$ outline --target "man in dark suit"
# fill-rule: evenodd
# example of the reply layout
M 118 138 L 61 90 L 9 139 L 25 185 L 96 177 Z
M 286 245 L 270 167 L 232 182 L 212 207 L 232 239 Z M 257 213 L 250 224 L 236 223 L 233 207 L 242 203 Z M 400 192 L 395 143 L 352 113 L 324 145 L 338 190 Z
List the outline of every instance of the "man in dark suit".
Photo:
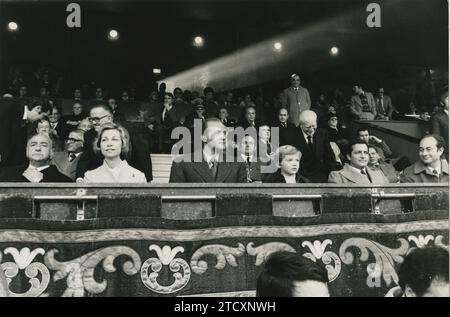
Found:
M 33 183 L 54 182 L 72 182 L 72 180 L 58 171 L 56 167 L 50 165 L 50 161 L 53 155 L 52 146 L 52 142 L 49 136 L 45 134 L 38 134 L 33 136 L 28 140 L 26 150 L 26 155 L 29 161 L 29 165 L 12 166 L 3 168 L 0 172 L 0 182 L 29 182 Z
M 63 120 L 61 120 L 61 113 L 59 107 L 53 107 L 48 117 L 50 124 L 50 135 L 54 144 L 54 148 L 58 151 L 62 151 L 64 141 L 67 137 L 69 130 L 69 128 Z
M 258 159 L 256 143 L 255 139 L 249 135 L 245 135 L 242 139 L 238 147 L 238 153 L 237 160 L 245 163 L 246 167 L 247 181 L 249 183 L 262 183 L 261 167 L 261 163 L 259 159 Z
M 202 135 L 202 139 L 203 145 L 202 149 L 194 149 L 193 155 L 186 155 L 174 161 L 172 165 L 170 177 L 170 183 L 247 183 L 247 176 L 245 163 L 241 162 L 226 162 L 224 159 L 224 152 L 226 148 L 226 128 L 220 120 L 216 118 L 210 118 L 205 121 L 205 129 Z
M 278 122 L 276 127 L 280 128 L 279 129 L 279 144 L 280 146 L 287 145 L 295 145 L 296 130 L 295 126 L 291 123 L 289 121 L 289 114 L 287 109 L 285 108 L 280 108 L 278 114 Z
M 177 109 L 173 103 L 173 95 L 170 93 L 164 93 L 164 99 L 163 106 L 156 109 L 154 113 L 155 123 L 155 127 L 156 133 L 158 137 L 158 142 L 160 147 L 160 151 L 167 154 L 171 153 L 171 150 L 174 143 L 171 138 L 171 134 L 173 129 L 178 126 L 179 119 Z
M 379 88 L 375 99 L 376 105 L 376 110 L 377 114 L 375 119 L 378 120 L 390 120 L 392 116 L 392 114 L 394 110 L 390 96 L 384 94 L 384 88 Z
M 329 172 L 336 168 L 336 161 L 326 130 L 317 129 L 317 116 L 312 110 L 305 110 L 300 115 L 300 124 L 297 130 L 296 146 L 302 154 L 300 165 L 300 173 L 314 183 L 323 183 L 327 182 Z
M 234 128 L 236 125 L 236 121 L 232 118 L 229 117 L 228 111 L 226 107 L 224 106 L 223 106 L 219 108 L 219 118 L 226 127 Z
M 245 112 L 243 117 L 241 117 L 237 125 L 239 127 L 246 129 L 250 127 L 256 128 L 256 132 L 258 132 L 259 127 L 261 123 L 258 118 L 257 120 L 256 108 L 252 106 L 248 106 L 245 108 Z
M 448 114 L 449 102 L 449 95 L 448 91 L 441 96 L 441 102 L 443 105 L 442 109 L 432 116 L 431 121 L 431 133 L 439 135 L 443 137 L 445 141 L 445 146 L 444 155 L 448 161 L 449 157 L 449 118 Z
M 26 136 L 27 132 L 26 125 L 27 122 L 34 122 L 40 120 L 44 115 L 35 109 L 29 110 L 27 106 L 21 106 L 16 99 L 5 97 L 0 97 L 0 167 L 16 165 L 21 164 L 26 162 L 25 152 L 26 144 Z
M 77 166 L 82 153 L 83 153 L 84 131 L 77 129 L 71 132 L 70 132 L 65 144 L 65 150 L 54 154 L 52 162 L 58 169 L 61 173 L 69 177 L 73 180 L 75 180 Z
M 283 107 L 288 109 L 290 115 L 288 121 L 297 127 L 299 124 L 299 116 L 302 111 L 311 109 L 311 99 L 308 90 L 300 85 L 301 81 L 299 74 L 292 74 L 290 78 L 291 86 L 283 91 L 282 96 L 281 102 Z
M 103 124 L 114 122 L 114 117 L 110 108 L 104 103 L 98 103 L 93 106 L 90 111 L 90 119 L 94 128 L 84 134 L 84 149 L 77 166 L 76 179 L 84 177 L 84 173 L 89 170 L 92 170 L 102 165 L 102 159 L 94 153 L 94 143 Z M 148 144 L 142 141 L 135 131 L 132 125 L 125 122 L 117 122 L 120 124 L 129 132 L 130 138 L 131 150 L 129 159 L 127 161 L 129 165 L 141 171 L 145 174 L 147 181 L 149 182 L 153 179 L 152 174 L 152 164 L 150 156 L 150 152 L 148 148 Z

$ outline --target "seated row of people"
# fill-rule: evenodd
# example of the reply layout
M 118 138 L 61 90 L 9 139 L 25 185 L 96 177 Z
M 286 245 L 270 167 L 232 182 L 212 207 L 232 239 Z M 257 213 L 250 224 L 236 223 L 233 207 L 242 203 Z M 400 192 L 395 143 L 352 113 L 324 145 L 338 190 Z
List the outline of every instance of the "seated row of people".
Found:
M 256 137 L 248 135 L 239 140 L 230 162 L 223 162 L 221 155 L 227 148 L 227 128 L 220 119 L 212 118 L 205 120 L 202 139 L 203 147 L 197 149 L 201 161 L 174 162 L 172 166 L 170 182 L 230 182 L 238 183 L 247 182 L 284 182 L 288 183 L 309 182 L 355 183 L 361 184 L 397 182 L 444 182 L 448 181 L 448 162 L 441 158 L 445 144 L 440 136 L 431 135 L 423 138 L 420 143 L 420 162 L 398 174 L 393 164 L 382 157 L 386 153 L 391 153 L 389 147 L 380 139 L 369 135 L 365 129 L 358 130 L 359 139 L 346 144 L 344 153 L 340 155 L 338 146 L 329 140 L 326 130 L 317 128 L 317 117 L 313 111 L 307 110 L 300 113 L 300 126 L 294 131 L 298 134 L 292 138 L 294 145 L 283 145 L 274 151 L 270 147 L 268 127 L 260 130 Z M 49 165 L 49 159 L 53 159 L 52 163 L 70 179 L 98 182 L 114 181 L 119 182 L 144 182 L 152 180 L 151 161 L 148 149 L 136 136 L 131 128 L 115 124 L 113 130 L 114 116 L 110 108 L 101 103 L 91 109 L 90 118 L 93 128 L 85 133 L 82 129 L 71 131 L 66 141 L 64 151 L 59 151 L 53 158 L 53 147 L 37 168 Z M 112 133 L 117 135 L 108 143 L 119 142 L 118 133 L 122 146 L 116 158 L 112 161 L 109 154 L 117 154 L 117 149 L 112 145 L 102 150 L 102 135 L 107 127 L 106 137 Z M 98 179 L 86 172 L 102 167 L 103 172 L 108 165 L 114 171 L 112 178 L 103 177 Z M 117 167 L 128 165 L 140 172 L 134 172 L 134 177 L 122 179 L 117 171 Z M 47 135 L 47 146 L 53 144 L 52 135 L 47 129 L 38 128 L 39 136 Z M 36 165 L 30 155 L 32 145 L 27 143 L 27 155 L 30 167 Z M 46 181 L 47 178 L 32 177 L 30 181 Z M 14 170 L 8 170 L 0 175 L 18 174 Z M 277 167 L 268 171 L 268 165 Z M 2 181 L 11 181 L 9 176 Z M 242 162 L 236 162 L 235 158 L 240 158 Z

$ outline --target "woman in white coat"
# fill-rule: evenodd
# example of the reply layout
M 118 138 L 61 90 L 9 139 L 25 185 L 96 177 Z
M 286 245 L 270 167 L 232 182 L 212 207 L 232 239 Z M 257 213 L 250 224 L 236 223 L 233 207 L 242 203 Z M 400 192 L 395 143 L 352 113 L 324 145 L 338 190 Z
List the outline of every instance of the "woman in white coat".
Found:
M 113 123 L 109 123 L 102 126 L 97 140 L 95 144 L 95 150 L 103 156 L 104 160 L 103 165 L 93 170 L 87 171 L 84 176 L 84 182 L 89 183 L 146 183 L 147 181 L 145 175 L 140 171 L 128 165 L 127 161 L 125 159 L 130 151 L 131 147 L 130 138 L 127 130 L 121 126 Z

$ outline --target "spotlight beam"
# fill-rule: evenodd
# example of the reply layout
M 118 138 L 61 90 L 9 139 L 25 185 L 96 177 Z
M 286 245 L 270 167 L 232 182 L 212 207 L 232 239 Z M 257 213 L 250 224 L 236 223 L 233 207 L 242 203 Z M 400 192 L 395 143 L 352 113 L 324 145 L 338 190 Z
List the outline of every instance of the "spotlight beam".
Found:
M 207 86 L 213 86 L 216 91 L 234 89 L 258 84 L 283 78 L 293 71 L 306 71 L 315 70 L 325 66 L 331 62 L 327 53 L 330 46 L 330 41 L 327 37 L 343 35 L 339 42 L 341 46 L 357 42 L 360 37 L 369 38 L 374 32 L 365 25 L 367 13 L 359 8 L 354 9 L 335 17 L 305 27 L 303 26 L 293 31 L 268 39 L 235 52 L 163 79 L 157 83 L 166 82 L 168 92 L 176 87 L 192 90 L 200 90 Z M 400 7 L 406 0 L 394 0 L 387 5 Z M 281 52 L 274 52 L 274 42 L 283 43 Z M 361 25 L 357 32 L 347 32 L 356 26 Z M 360 56 L 362 51 L 354 52 L 356 57 Z M 346 54 L 346 58 L 351 58 L 350 54 Z M 339 61 L 343 62 L 345 58 L 341 57 Z M 291 61 L 296 61 L 294 65 Z

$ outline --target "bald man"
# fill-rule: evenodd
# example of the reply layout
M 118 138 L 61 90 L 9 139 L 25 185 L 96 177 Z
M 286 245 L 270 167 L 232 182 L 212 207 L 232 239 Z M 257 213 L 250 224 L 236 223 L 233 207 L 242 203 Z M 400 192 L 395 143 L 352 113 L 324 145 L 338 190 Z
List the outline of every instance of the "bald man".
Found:
M 317 116 L 315 112 L 310 110 L 304 110 L 299 117 L 299 126 L 296 132 L 295 146 L 299 149 L 302 154 L 300 165 L 300 173 L 314 183 L 326 183 L 327 181 L 329 172 L 336 169 L 336 162 L 334 153 L 331 147 L 327 132 L 326 130 L 317 128 Z

